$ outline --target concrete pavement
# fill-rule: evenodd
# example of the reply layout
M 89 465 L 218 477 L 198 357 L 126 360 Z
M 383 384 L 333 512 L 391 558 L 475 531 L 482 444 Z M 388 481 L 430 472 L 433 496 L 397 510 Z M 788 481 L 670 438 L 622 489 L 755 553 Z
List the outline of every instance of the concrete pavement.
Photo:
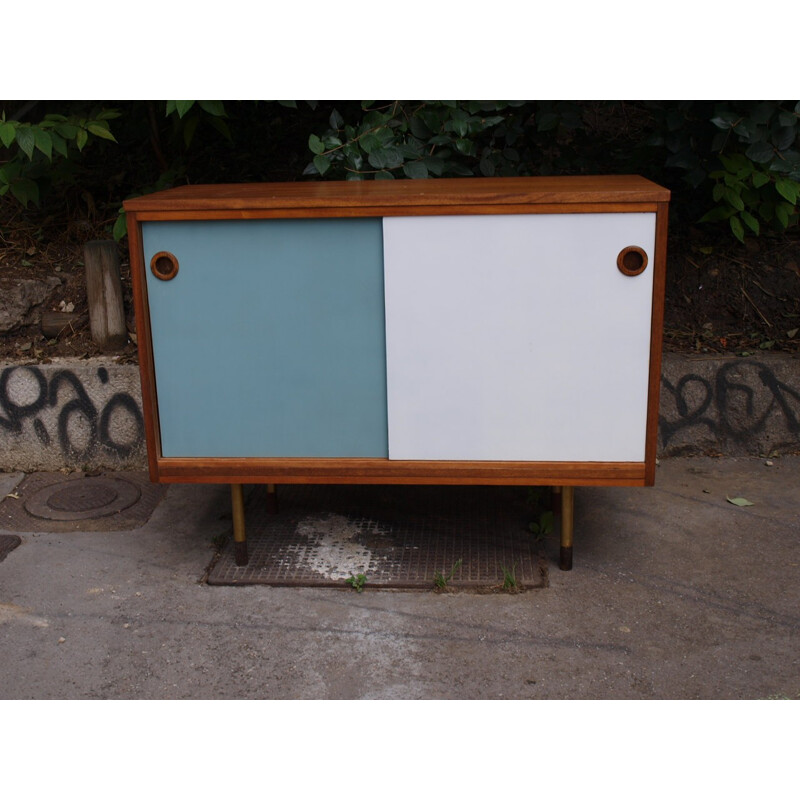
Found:
M 229 531 L 227 486 L 172 486 L 147 523 L 136 530 L 58 533 L 19 533 L 23 542 L 0 563 L 0 698 L 427 698 L 598 698 L 800 698 L 800 456 L 771 459 L 664 459 L 654 489 L 582 488 L 576 490 L 575 568 L 570 573 L 557 570 L 557 537 L 548 542 L 550 587 L 514 595 L 388 591 L 208 586 L 201 579 L 213 555 L 212 539 Z M 11 492 L 22 474 L 0 475 L 2 497 Z M 747 498 L 753 506 L 734 506 L 725 497 Z

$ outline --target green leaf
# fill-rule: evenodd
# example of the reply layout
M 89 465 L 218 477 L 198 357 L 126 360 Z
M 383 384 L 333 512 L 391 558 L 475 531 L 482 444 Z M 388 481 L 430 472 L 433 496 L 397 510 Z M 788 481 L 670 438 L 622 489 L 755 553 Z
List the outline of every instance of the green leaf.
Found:
M 382 142 L 375 132 L 370 132 L 364 134 L 359 140 L 361 148 L 368 154 L 372 153 L 382 147 Z
M 233 141 L 231 133 L 229 128 L 225 121 L 220 117 L 214 116 L 210 116 L 206 118 L 209 125 L 218 131 L 227 141 L 231 142 Z
M 789 215 L 790 211 L 783 202 L 775 205 L 775 215 L 782 228 L 785 229 L 789 227 Z
M 90 122 L 87 126 L 87 131 L 100 138 L 116 142 L 116 140 L 112 133 L 108 129 L 107 124 L 99 122 Z
M 493 161 L 489 157 L 485 157 L 480 160 L 479 166 L 481 174 L 487 177 L 491 177 L 495 175 L 495 165 Z
M 455 145 L 457 150 L 465 155 L 471 156 L 475 155 L 477 149 L 476 145 L 472 140 L 461 138 L 456 140 Z
M 394 175 L 390 172 L 386 171 L 383 171 L 376 173 L 375 178 L 377 180 L 394 180 Z
M 80 152 L 83 148 L 88 140 L 88 133 L 82 129 L 78 129 L 76 135 L 76 143 Z
M 760 233 L 760 226 L 758 221 L 753 215 L 746 211 L 741 211 L 740 215 L 745 224 L 754 232 L 757 237 Z
M 752 506 L 755 504 L 750 501 L 742 497 L 737 497 L 733 498 L 726 496 L 727 501 L 737 506 L 742 507 Z
M 778 150 L 782 151 L 790 147 L 794 142 L 796 133 L 794 125 L 790 127 L 784 126 L 779 126 L 779 128 L 773 133 L 772 138 L 773 143 Z
M 745 155 L 752 160 L 758 163 L 765 163 L 770 161 L 774 154 L 774 148 L 768 142 L 757 142 L 750 145 L 745 151 Z
M 309 149 L 315 154 L 320 155 L 325 151 L 325 147 L 321 139 L 316 134 L 312 134 L 309 136 L 308 145 Z
M 712 192 L 712 197 L 715 202 L 719 202 L 723 195 L 725 188 L 724 184 L 718 183 L 714 185 Z
M 409 129 L 412 135 L 419 139 L 426 140 L 431 136 L 432 132 L 424 122 L 421 117 L 414 115 L 409 121 Z
M 744 231 L 742 223 L 738 216 L 731 216 L 729 220 L 730 226 L 732 231 L 734 235 L 739 241 L 744 242 Z
M 194 100 L 179 100 L 175 102 L 175 108 L 177 111 L 179 118 L 183 118 L 187 112 L 191 109 L 195 102 Z
M 729 129 L 734 127 L 742 117 L 740 115 L 729 111 L 722 111 L 711 119 L 712 124 L 721 129 Z
M 123 115 L 119 111 L 112 109 L 105 109 L 96 115 L 96 119 L 101 120 L 108 120 L 118 118 Z M 60 121 L 67 121 L 62 116 Z
M 723 197 L 732 207 L 739 211 L 744 210 L 744 203 L 739 194 L 729 187 L 725 187 L 723 191 Z
M 46 156 L 50 160 L 52 160 L 52 151 L 53 147 L 52 140 L 49 133 L 38 127 L 33 127 L 32 130 L 36 148 Z
M 222 117 L 226 116 L 223 102 L 218 100 L 201 100 L 197 101 L 201 108 L 209 114 L 215 117 Z
M 775 187 L 780 195 L 793 205 L 796 204 L 798 192 L 800 185 L 794 181 L 784 178 L 778 178 L 775 183 Z
M 167 100 L 166 103 L 166 117 L 173 113 L 176 109 L 176 100 Z
M 23 206 L 27 207 L 28 202 L 32 201 L 35 205 L 39 206 L 39 187 L 34 181 L 27 179 L 20 179 L 13 182 L 10 186 L 10 191 L 14 196 Z
M 470 115 L 462 109 L 456 108 L 452 112 L 450 121 L 446 123 L 445 128 L 452 131 L 462 138 L 469 132 L 469 127 Z
M 429 172 L 436 176 L 441 176 L 444 168 L 444 160 L 437 156 L 426 156 L 423 161 Z
M 32 161 L 35 144 L 34 134 L 29 125 L 22 125 L 17 128 L 16 133 L 16 139 L 19 146 L 28 157 Z
M 396 147 L 389 146 L 374 150 L 368 156 L 368 162 L 376 169 L 392 169 L 401 166 L 404 161 L 403 153 Z
M 73 140 L 76 138 L 77 134 L 80 129 L 75 125 L 71 123 L 64 123 L 56 126 L 56 131 L 67 140 Z
M 277 100 L 278 104 L 284 107 L 288 108 L 297 109 L 297 105 L 296 101 L 292 100 Z
M 340 113 L 335 109 L 333 109 L 329 118 L 329 124 L 331 128 L 335 130 L 341 130 L 344 126 L 344 120 Z
M 428 178 L 428 169 L 423 161 L 411 161 L 403 165 L 403 171 L 408 178 L 417 179 L 423 179 Z
M 184 145 L 188 149 L 194 136 L 200 120 L 200 117 L 195 115 L 187 119 L 183 132 Z
M 331 161 L 329 156 L 316 155 L 313 160 L 314 165 L 320 175 L 324 175 L 329 169 L 331 165 Z
M 126 235 L 127 231 L 126 214 L 124 210 L 122 210 L 114 224 L 112 233 L 115 241 L 119 241 Z
M 754 172 L 752 176 L 752 183 L 755 188 L 759 188 L 770 182 L 770 177 L 766 173 L 758 172 Z
M 54 131 L 50 133 L 53 148 L 58 154 L 64 157 L 68 157 L 68 152 L 67 145 L 63 138 L 59 134 Z
M 719 222 L 729 218 L 735 213 L 735 209 L 719 206 L 704 214 L 699 220 L 699 222 Z
M 16 128 L 14 124 L 10 122 L 3 122 L 0 126 L 0 140 L 6 148 L 10 148 L 16 137 Z

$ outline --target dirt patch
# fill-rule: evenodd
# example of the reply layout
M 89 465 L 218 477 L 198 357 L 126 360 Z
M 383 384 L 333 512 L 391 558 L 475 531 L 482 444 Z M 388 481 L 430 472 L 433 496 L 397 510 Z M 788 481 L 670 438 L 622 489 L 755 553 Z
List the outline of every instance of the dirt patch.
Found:
M 45 337 L 39 324 L 24 325 L 7 332 L 0 332 L 0 360 L 22 360 L 44 364 L 56 357 L 85 358 L 104 354 L 93 342 L 89 328 L 83 248 L 86 242 L 96 239 L 110 239 L 107 222 L 46 216 L 32 209 L 25 211 L 8 198 L 0 198 L 0 293 L 22 280 L 31 279 L 44 282 L 53 277 L 58 278 L 58 284 L 36 311 L 37 320 L 43 311 L 70 311 L 77 315 L 75 322 L 64 327 L 57 337 Z M 125 347 L 110 354 L 120 363 L 136 361 L 135 326 L 129 261 L 125 241 L 119 246 L 121 274 L 128 328 L 131 335 Z
M 781 236 L 764 236 L 742 245 L 716 229 L 673 225 L 669 239 L 665 323 L 665 349 L 669 351 L 716 354 L 754 354 L 768 352 L 800 352 L 800 232 L 795 230 Z M 43 335 L 39 325 L 28 325 L 0 335 L 0 359 L 45 363 L 55 357 L 85 358 L 102 354 L 90 336 L 83 255 L 83 246 L 89 240 L 110 238 L 111 220 L 46 216 L 30 208 L 26 213 L 7 198 L 0 198 L 0 292 L 23 278 L 44 280 L 55 275 L 60 281 L 40 308 L 45 311 L 73 310 L 81 318 L 52 339 Z M 130 337 L 127 346 L 111 354 L 119 363 L 136 362 L 136 333 L 126 239 L 119 246 L 125 306 Z
M 672 351 L 735 354 L 774 352 L 800 352 L 800 236 L 797 230 L 781 235 L 749 240 L 743 245 L 708 229 L 690 228 L 686 232 L 679 230 L 670 234 L 665 315 L 665 348 Z

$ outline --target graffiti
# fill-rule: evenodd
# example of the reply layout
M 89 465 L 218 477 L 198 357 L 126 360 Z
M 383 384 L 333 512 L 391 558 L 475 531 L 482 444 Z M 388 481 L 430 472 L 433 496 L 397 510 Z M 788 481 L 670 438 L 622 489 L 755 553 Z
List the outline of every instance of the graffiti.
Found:
M 706 428 L 715 438 L 745 444 L 764 431 L 776 416 L 782 419 L 789 439 L 800 441 L 800 391 L 777 378 L 773 371 L 762 362 L 736 362 L 725 363 L 709 378 L 693 373 L 683 375 L 674 385 L 662 375 L 662 385 L 666 391 L 661 403 L 662 410 L 673 407 L 678 417 L 668 419 L 663 415 L 659 417 L 659 428 L 664 448 L 682 430 L 699 426 Z
M 88 462 L 100 449 L 119 458 L 126 458 L 142 447 L 144 438 L 144 424 L 139 406 L 132 396 L 124 392 L 114 393 L 98 411 L 80 379 L 72 371 L 65 369 L 57 370 L 48 377 L 37 366 L 7 367 L 0 374 L 0 430 L 15 434 L 22 434 L 24 420 L 32 419 L 33 432 L 44 447 L 51 447 L 52 437 L 42 417 L 51 418 L 50 408 L 58 410 L 54 431 L 63 455 L 72 463 Z M 110 382 L 107 368 L 100 367 L 96 374 L 102 385 Z M 24 385 L 25 397 L 19 398 L 20 391 L 12 389 L 15 383 Z M 114 438 L 121 428 L 128 433 L 123 438 Z M 71 398 L 57 409 L 64 396 Z

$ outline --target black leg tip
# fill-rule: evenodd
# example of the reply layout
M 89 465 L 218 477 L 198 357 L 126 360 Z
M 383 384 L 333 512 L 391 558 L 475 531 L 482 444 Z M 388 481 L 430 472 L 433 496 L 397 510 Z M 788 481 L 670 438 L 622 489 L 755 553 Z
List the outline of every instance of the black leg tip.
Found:
M 241 542 L 234 541 L 234 555 L 236 566 L 246 566 L 249 561 L 247 549 L 247 541 Z
M 560 549 L 560 561 L 559 566 L 562 571 L 568 571 L 572 569 L 573 563 L 573 547 L 562 547 Z

